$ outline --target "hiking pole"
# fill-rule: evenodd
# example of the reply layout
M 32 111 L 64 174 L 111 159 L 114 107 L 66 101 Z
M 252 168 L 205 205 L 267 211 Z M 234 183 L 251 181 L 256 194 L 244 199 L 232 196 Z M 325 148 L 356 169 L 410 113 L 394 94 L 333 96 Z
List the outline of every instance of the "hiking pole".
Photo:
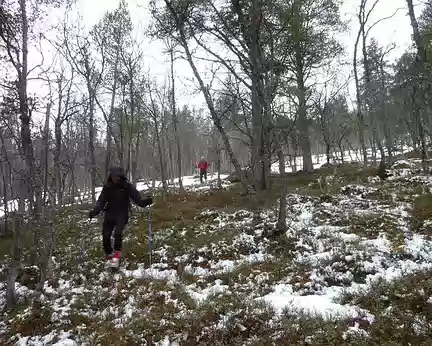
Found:
M 82 234 L 81 236 L 80 247 L 80 253 L 78 257 L 78 264 L 83 264 L 85 259 L 86 259 L 87 253 L 86 249 L 85 248 L 86 239 L 85 238 Z M 86 229 L 88 230 L 90 227 L 91 219 L 88 219 L 86 223 Z M 83 230 L 82 228 L 81 231 Z
M 78 272 L 80 273 L 80 277 L 82 280 L 83 276 L 85 278 L 84 283 L 85 285 L 86 278 L 82 273 L 81 271 L 83 270 L 84 264 L 87 258 L 86 239 L 81 233 L 81 236 L 79 248 L 79 252 L 77 260 L 77 264 Z M 87 231 L 90 227 L 91 220 L 89 218 L 86 224 Z M 82 232 L 84 230 L 83 227 L 80 231 Z
M 148 248 L 149 262 L 149 266 L 151 266 L 152 262 L 152 218 L 151 205 L 149 205 L 148 214 Z

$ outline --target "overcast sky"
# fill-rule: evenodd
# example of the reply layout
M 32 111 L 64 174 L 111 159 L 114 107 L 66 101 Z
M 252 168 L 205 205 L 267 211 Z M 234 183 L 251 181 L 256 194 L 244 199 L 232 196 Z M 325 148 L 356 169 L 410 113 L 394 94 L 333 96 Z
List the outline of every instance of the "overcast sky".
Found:
M 381 18 L 389 16 L 395 13 L 393 17 L 378 24 L 371 32 L 370 36 L 375 37 L 381 45 L 386 46 L 394 43 L 398 46 L 391 53 L 389 58 L 393 60 L 398 58 L 411 44 L 411 29 L 407 11 L 406 0 L 380 0 L 370 19 L 370 23 L 373 23 Z M 144 36 L 144 31 L 150 20 L 148 8 L 148 0 L 127 0 L 135 27 L 135 34 L 139 41 L 143 42 L 145 70 L 149 70 L 151 74 L 162 83 L 168 76 L 168 56 L 163 54 L 164 46 L 162 42 L 150 42 Z M 203 104 L 203 97 L 198 93 L 192 93 L 194 88 L 191 82 L 192 73 L 186 61 L 177 61 L 176 65 L 177 83 L 178 88 L 177 93 L 179 104 L 187 104 L 199 107 Z M 77 6 L 84 19 L 86 25 L 91 26 L 101 19 L 105 11 L 114 9 L 118 6 L 119 0 L 77 0 Z M 341 12 L 343 20 L 352 20 L 350 26 L 350 32 L 339 37 L 347 49 L 346 59 L 352 60 L 353 47 L 358 27 L 355 16 L 360 0 L 344 0 Z M 422 8 L 419 0 L 414 0 L 416 15 L 420 14 Z M 370 4 L 375 0 L 369 0 Z

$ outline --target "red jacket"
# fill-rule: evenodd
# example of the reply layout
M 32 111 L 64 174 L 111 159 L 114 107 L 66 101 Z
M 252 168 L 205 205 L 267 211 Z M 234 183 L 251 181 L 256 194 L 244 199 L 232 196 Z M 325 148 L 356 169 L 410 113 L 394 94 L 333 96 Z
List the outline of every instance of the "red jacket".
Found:
M 207 171 L 209 166 L 207 161 L 205 160 L 201 160 L 203 161 L 200 161 L 197 167 L 202 171 Z

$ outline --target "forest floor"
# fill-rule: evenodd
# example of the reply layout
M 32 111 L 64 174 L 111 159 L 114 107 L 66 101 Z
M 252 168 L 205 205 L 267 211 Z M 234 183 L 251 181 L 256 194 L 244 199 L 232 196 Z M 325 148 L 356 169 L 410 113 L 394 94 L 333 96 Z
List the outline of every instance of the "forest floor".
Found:
M 322 169 L 313 174 L 287 174 L 283 181 L 274 178 L 272 190 L 259 197 L 262 207 L 259 220 L 255 219 L 250 198 L 243 196 L 239 187 L 233 184 L 218 192 L 214 187 L 157 197 L 152 208 L 154 236 L 153 264 L 149 266 L 147 248 L 147 212 L 134 211 L 125 239 L 123 270 L 114 276 L 106 271 L 102 259 L 100 219 L 90 223 L 85 219 L 87 208 L 67 207 L 57 216 L 53 276 L 46 284 L 41 302 L 33 300 L 37 268 L 30 266 L 24 268 L 17 284 L 19 304 L 14 310 L 6 312 L 0 324 L 0 344 L 11 345 L 337 345 L 374 345 L 429 344 L 432 337 L 432 177 L 419 173 L 419 161 L 407 160 L 396 164 L 388 181 L 380 182 L 373 169 L 361 169 L 351 164 L 336 170 Z M 274 233 L 281 182 L 287 186 L 287 233 Z M 6 275 L 7 255 L 3 255 L 2 276 Z M 0 285 L 0 301 L 4 301 L 5 287 Z M 28 252 L 22 262 L 28 263 Z

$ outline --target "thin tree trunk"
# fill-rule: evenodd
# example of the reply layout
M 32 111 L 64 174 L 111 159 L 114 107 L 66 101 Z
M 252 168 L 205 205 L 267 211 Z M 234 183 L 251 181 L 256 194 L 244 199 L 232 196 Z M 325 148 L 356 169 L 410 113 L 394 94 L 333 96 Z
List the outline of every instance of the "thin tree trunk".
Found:
M 281 232 L 285 232 L 287 230 L 286 217 L 287 202 L 286 199 L 287 188 L 283 181 L 285 174 L 285 163 L 284 154 L 282 148 L 279 148 L 278 152 L 279 168 L 280 180 L 282 185 L 280 198 L 279 203 L 278 220 L 276 225 L 276 229 Z
M 107 145 L 105 161 L 105 174 L 107 178 L 108 176 L 108 172 L 111 164 L 111 160 L 113 147 L 112 143 L 113 139 L 112 136 L 111 125 L 113 121 L 114 106 L 115 94 L 116 84 L 116 80 L 113 84 L 113 89 L 112 93 L 111 98 L 110 112 L 109 113 L 106 133 L 107 139 Z
M 47 106 L 45 117 L 45 121 L 43 133 L 44 150 L 43 151 L 43 160 L 44 178 L 43 197 L 44 205 L 47 201 L 48 187 L 49 163 L 49 125 L 51 113 L 51 104 L 50 102 Z
M 297 172 L 297 151 L 294 151 L 293 155 L 293 159 L 292 172 L 295 172 L 293 173 Z
M 4 233 L 7 234 L 9 230 L 9 198 L 8 187 L 8 183 L 10 176 L 6 178 L 7 174 L 6 170 L 4 166 L 9 165 L 7 159 L 3 157 L 2 161 L 3 160 L 7 162 L 3 166 L 3 163 L 0 163 L 1 170 L 1 174 L 3 179 L 3 199 L 2 197 L 3 203 L 3 209 L 4 215 L 3 219 L 4 223 Z M 0 228 L 1 230 L 1 225 Z
M 424 83 L 421 78 L 418 81 L 419 87 L 415 84 L 412 92 L 413 112 L 413 117 L 416 123 L 419 139 L 421 146 L 421 156 L 423 168 L 425 172 L 427 169 L 427 161 L 428 157 L 427 152 L 424 126 L 422 113 L 421 112 L 421 106 L 422 102 L 419 99 L 419 95 L 424 91 L 418 88 L 422 88 Z M 426 52 L 420 32 L 417 20 L 415 16 L 413 2 L 412 0 L 406 0 L 415 43 L 417 47 L 417 51 L 415 65 L 417 68 L 417 74 L 421 76 L 421 71 L 423 70 L 426 59 Z
M 128 140 L 127 149 L 126 167 L 125 172 L 126 170 L 126 175 L 129 176 L 131 172 L 132 156 L 132 143 L 130 139 Z
M 73 203 L 75 203 L 76 191 L 76 187 L 75 170 L 75 165 L 72 165 L 71 170 L 71 196 Z
M 383 125 L 382 123 L 384 133 L 385 145 L 387 149 L 388 159 L 388 164 L 391 165 L 393 158 L 393 140 L 391 131 L 388 125 L 388 118 L 387 105 L 385 101 L 386 94 L 385 77 L 383 56 L 380 66 L 381 82 L 381 87 L 383 91 L 381 106 L 382 106 L 383 118 Z
M 129 68 L 131 70 L 129 78 L 129 87 L 130 109 L 130 114 L 128 144 L 128 150 L 127 165 L 126 169 L 127 173 L 132 174 L 132 151 L 133 135 L 134 131 L 133 127 L 135 126 L 135 96 L 134 92 L 135 88 L 134 84 L 133 67 Z
M 341 163 L 344 164 L 344 149 L 342 143 L 339 144 L 339 149 L 341 156 Z M 349 152 L 350 157 L 351 157 L 351 153 Z
M 172 113 L 174 130 L 177 149 L 177 176 L 178 178 L 180 191 L 184 191 L 183 183 L 182 178 L 182 160 L 181 143 L 178 126 L 178 120 L 176 106 L 175 87 L 174 64 L 174 57 L 173 46 L 170 50 L 171 74 L 171 99 Z
M 325 148 L 326 160 L 327 164 L 330 164 L 331 158 L 331 153 L 330 155 L 331 147 L 328 143 L 325 144 Z
M 133 155 L 131 167 L 131 174 L 133 183 L 136 184 L 138 180 L 137 175 L 137 171 L 139 155 L 140 151 L 141 133 L 142 132 L 139 132 L 135 141 L 135 147 L 133 151 Z
M 263 154 L 262 141 L 263 123 L 262 106 L 260 100 L 260 77 L 259 62 L 255 61 L 260 58 L 253 56 L 252 68 L 252 73 L 251 77 L 252 85 L 252 128 L 251 163 L 251 167 L 256 191 L 257 190 L 262 189 L 262 185 L 266 182 L 263 181 Z M 260 54 L 255 51 L 255 55 Z M 258 51 L 257 46 L 254 50 Z M 253 43 L 253 38 L 250 39 Z
M 44 287 L 45 282 L 49 274 L 50 269 L 52 266 L 51 262 L 52 260 L 53 243 L 54 237 L 54 231 L 52 219 L 52 205 L 45 209 L 45 221 L 43 227 L 44 233 L 44 237 L 45 241 L 42 250 L 42 256 L 39 267 L 39 274 L 38 283 L 36 289 L 38 292 L 42 292 Z
M 119 51 L 119 48 L 117 47 L 115 60 L 114 71 L 113 81 L 111 94 L 110 109 L 107 125 L 107 148 L 105 162 L 105 170 L 106 178 L 108 175 L 108 171 L 111 164 L 113 138 L 111 137 L 113 136 L 111 124 L 112 124 L 114 113 L 114 107 L 117 88 L 118 78 Z
M 60 162 L 61 144 L 62 140 L 61 121 L 59 114 L 55 120 L 54 128 L 55 146 L 53 158 L 54 162 L 54 169 L 56 200 L 57 205 L 63 205 L 63 195 L 61 169 Z
M 43 233 L 41 238 L 44 239 L 40 246 L 39 271 L 39 276 L 37 285 L 36 290 L 40 292 L 42 291 L 45 283 L 49 266 L 52 249 L 52 227 L 51 216 L 51 212 L 47 219 L 47 212 L 53 208 L 46 208 L 46 197 L 48 189 L 48 182 L 49 168 L 48 164 L 49 146 L 49 124 L 51 109 L 51 102 L 47 107 L 45 121 L 44 132 L 43 136 L 44 142 L 44 158 L 43 156 L 44 164 L 44 206 L 45 204 L 44 213 L 44 222 L 40 226 Z
M 3 197 L 4 219 L 5 231 L 7 234 L 9 227 L 9 195 L 13 198 L 12 170 L 12 167 L 8 152 L 3 134 L 0 131 L 1 150 L 2 164 L 0 164 L 2 168 L 3 184 L 3 191 L 4 189 Z M 7 188 L 9 184 L 10 188 Z
M 37 224 L 41 219 L 43 208 L 42 189 L 41 178 L 38 172 L 34 158 L 34 150 L 32 141 L 30 124 L 31 116 L 28 105 L 27 89 L 28 65 L 28 24 L 26 0 L 19 0 L 22 37 L 21 68 L 17 68 L 18 78 L 19 110 L 21 125 L 21 129 L 22 155 L 26 164 L 26 183 L 28 190 L 27 198 L 32 212 L 33 220 L 36 224 L 34 228 L 34 242 L 38 251 L 42 248 L 44 240 L 41 237 L 39 225 Z M 39 251 L 39 260 L 42 254 Z
M 156 144 L 158 152 L 159 157 L 159 161 L 161 177 L 163 189 L 165 192 L 168 191 L 167 179 L 166 175 L 165 164 L 163 157 L 164 157 L 164 153 L 162 149 L 160 134 L 158 127 L 158 123 L 156 119 L 156 113 L 154 116 L 154 128 L 156 139 Z
M 363 162 L 365 166 L 368 164 L 368 159 L 366 146 L 365 141 L 365 126 L 364 115 L 362 111 L 362 106 L 359 80 L 357 64 L 357 58 L 358 46 L 361 36 L 361 30 L 359 30 L 355 43 L 354 48 L 353 66 L 355 83 L 356 91 L 357 117 L 358 122 L 359 138 L 360 145 L 363 156 Z M 362 25 L 364 24 L 359 24 Z
M 218 189 L 222 189 L 221 172 L 221 152 L 219 149 L 217 152 L 216 166 L 217 172 L 217 183 Z
M 119 126 L 119 131 L 120 143 L 119 148 L 117 153 L 118 155 L 119 165 L 123 168 L 125 168 L 124 155 L 125 148 L 124 127 L 124 117 L 125 113 L 123 108 L 120 112 L 118 121 L 119 120 L 120 121 Z M 123 97 L 122 103 L 124 104 L 125 102 L 125 98 Z M 124 96 L 124 91 L 123 94 Z
M 94 134 L 95 130 L 94 123 L 94 112 L 95 92 L 92 87 L 88 79 L 87 86 L 89 93 L 89 120 L 88 137 L 90 161 L 91 189 L 91 195 L 92 203 L 96 203 L 96 195 L 95 191 L 96 185 L 96 159 L 95 155 Z
M 169 135 L 169 130 L 167 126 L 167 111 L 165 110 L 163 111 L 162 130 L 161 135 L 164 140 L 164 146 L 165 148 L 168 152 L 169 165 L 168 166 L 169 170 L 167 170 L 168 172 L 167 177 L 173 184 L 175 180 L 174 158 L 173 157 L 172 142 Z
M 313 172 L 313 165 L 311 151 L 311 145 L 309 135 L 309 123 L 307 117 L 306 94 L 306 88 L 304 84 L 304 76 L 303 72 L 300 52 L 297 52 L 296 56 L 297 60 L 297 73 L 296 75 L 298 91 L 299 92 L 298 117 L 300 136 L 300 146 L 302 151 L 303 163 L 303 171 L 308 173 Z M 298 51 L 301 48 L 297 48 Z

